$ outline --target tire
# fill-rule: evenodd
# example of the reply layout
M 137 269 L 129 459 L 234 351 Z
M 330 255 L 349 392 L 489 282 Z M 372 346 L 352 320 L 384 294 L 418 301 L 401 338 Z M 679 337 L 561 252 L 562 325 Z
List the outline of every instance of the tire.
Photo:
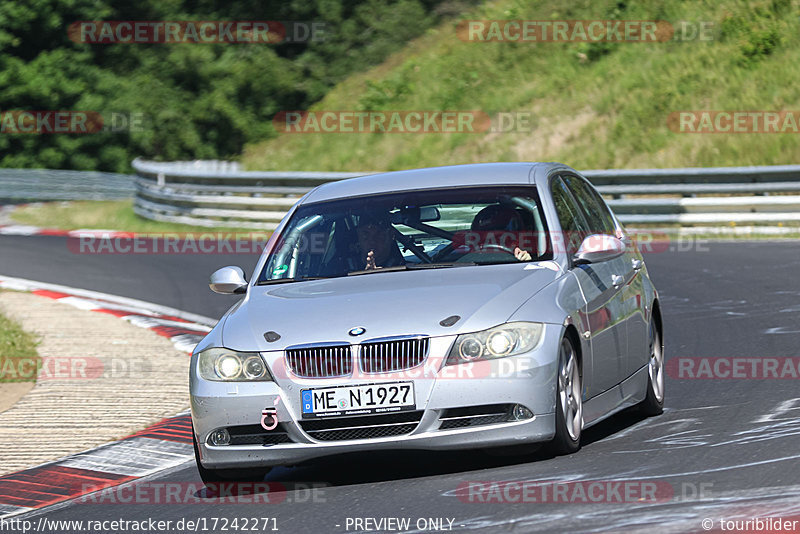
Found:
M 272 469 L 268 467 L 260 468 L 224 469 L 209 469 L 204 467 L 201 463 L 196 437 L 192 427 L 192 432 L 194 451 L 197 469 L 201 479 L 206 487 L 212 490 L 217 491 L 219 483 L 230 482 L 260 482 Z
M 580 365 L 573 345 L 568 337 L 564 337 L 561 342 L 558 363 L 556 395 L 556 427 L 555 435 L 549 446 L 550 452 L 556 455 L 572 454 L 581 448 L 581 436 L 583 427 L 582 404 L 582 382 Z
M 662 414 L 663 410 L 665 394 L 665 381 L 664 368 L 663 345 L 661 334 L 656 326 L 655 322 L 651 318 L 650 329 L 650 355 L 648 361 L 648 378 L 647 393 L 645 399 L 637 405 L 638 411 L 645 416 L 654 416 Z

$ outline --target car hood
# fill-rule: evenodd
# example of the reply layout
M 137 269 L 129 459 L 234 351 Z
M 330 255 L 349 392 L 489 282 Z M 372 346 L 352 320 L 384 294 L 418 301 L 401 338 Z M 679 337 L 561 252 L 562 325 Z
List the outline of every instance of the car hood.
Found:
M 248 351 L 280 350 L 292 345 L 325 342 L 348 342 L 402 335 L 417 334 L 437 336 L 482 330 L 504 322 L 529 298 L 560 276 L 561 272 L 553 261 L 540 264 L 518 264 L 462 267 L 379 273 L 329 279 L 251 287 L 247 297 L 224 318 L 222 343 L 230 349 Z M 462 318 L 451 327 L 441 326 L 439 321 L 457 314 Z M 264 332 L 273 331 L 280 335 L 280 339 L 272 343 L 265 341 Z M 356 339 L 347 333 L 355 327 L 362 327 L 367 331 Z

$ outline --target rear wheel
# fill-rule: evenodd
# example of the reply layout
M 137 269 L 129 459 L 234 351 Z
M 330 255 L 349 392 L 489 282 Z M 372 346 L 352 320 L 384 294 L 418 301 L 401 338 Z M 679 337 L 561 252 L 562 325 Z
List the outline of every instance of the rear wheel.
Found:
M 582 382 L 580 365 L 573 345 L 568 337 L 563 337 L 560 348 L 557 381 L 556 412 L 556 430 L 554 439 L 550 444 L 550 451 L 557 455 L 569 454 L 579 450 L 583 425 L 582 398 Z
M 648 379 L 647 394 L 644 400 L 638 406 L 639 411 L 646 416 L 653 416 L 662 414 L 665 395 L 665 384 L 664 365 L 663 346 L 660 333 L 656 325 L 655 321 L 651 320 L 650 327 L 650 355 L 648 363 Z
M 192 429 L 194 451 L 198 472 L 203 483 L 210 489 L 218 489 L 214 486 L 224 482 L 261 482 L 270 471 L 272 469 L 268 467 L 260 468 L 226 469 L 210 469 L 206 468 L 201 464 L 197 441 L 194 433 L 194 429 Z

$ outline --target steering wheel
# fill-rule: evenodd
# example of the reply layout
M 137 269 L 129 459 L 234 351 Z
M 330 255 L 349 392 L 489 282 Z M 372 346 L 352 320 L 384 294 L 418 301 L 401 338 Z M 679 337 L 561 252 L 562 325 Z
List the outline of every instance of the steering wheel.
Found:
M 514 249 L 499 243 L 483 243 L 485 244 L 480 244 L 474 252 L 490 252 L 490 249 L 495 249 L 501 252 L 507 253 L 511 255 L 515 255 Z
M 516 256 L 514 250 L 504 245 L 497 243 L 487 243 L 476 246 L 476 249 L 469 251 L 455 261 L 465 261 L 465 258 L 472 258 L 472 255 L 479 254 L 486 252 L 491 252 L 494 248 L 497 252 L 504 253 Z M 444 248 L 432 257 L 432 262 L 436 263 L 452 253 L 455 248 L 452 243 Z

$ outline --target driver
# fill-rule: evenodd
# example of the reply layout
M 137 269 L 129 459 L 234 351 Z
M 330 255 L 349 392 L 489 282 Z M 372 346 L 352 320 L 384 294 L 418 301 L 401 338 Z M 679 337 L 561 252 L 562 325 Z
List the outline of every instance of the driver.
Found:
M 369 270 L 387 267 L 403 265 L 405 261 L 398 247 L 393 234 L 394 230 L 387 219 L 375 214 L 365 214 L 360 217 L 356 228 L 360 257 L 364 258 L 365 264 L 364 270 Z
M 500 232 L 504 231 L 517 233 L 522 230 L 522 218 L 514 208 L 498 204 L 492 204 L 478 212 L 471 225 L 471 230 L 477 232 Z M 529 251 L 523 250 L 514 244 L 513 254 L 518 261 L 530 261 L 532 257 Z

